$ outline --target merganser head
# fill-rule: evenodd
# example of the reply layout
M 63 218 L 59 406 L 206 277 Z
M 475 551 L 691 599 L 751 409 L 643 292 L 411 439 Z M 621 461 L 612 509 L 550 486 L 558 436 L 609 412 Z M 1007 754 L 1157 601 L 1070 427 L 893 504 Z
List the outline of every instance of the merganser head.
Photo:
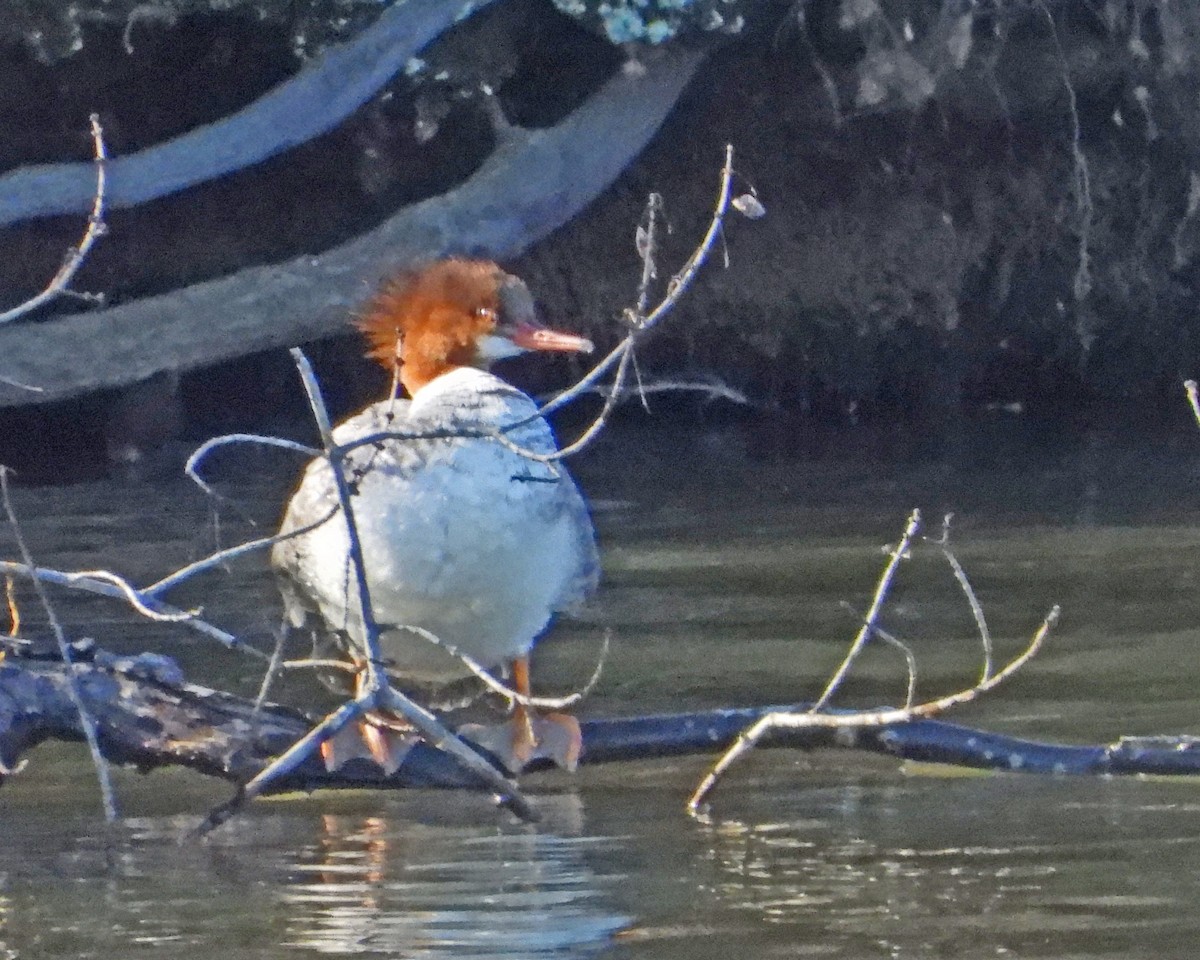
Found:
M 538 321 L 532 296 L 524 283 L 489 261 L 449 259 L 406 273 L 386 285 L 357 323 L 371 345 L 368 354 L 393 373 L 399 370 L 399 380 L 411 395 L 439 375 L 462 366 L 488 367 L 493 361 L 531 351 L 590 352 L 594 345 L 583 337 L 547 329 Z

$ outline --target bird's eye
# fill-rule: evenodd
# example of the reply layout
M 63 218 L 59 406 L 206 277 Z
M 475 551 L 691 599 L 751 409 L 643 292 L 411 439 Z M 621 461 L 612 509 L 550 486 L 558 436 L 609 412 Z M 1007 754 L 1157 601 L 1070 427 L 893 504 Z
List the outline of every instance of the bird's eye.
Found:
M 492 320 L 494 321 L 496 317 L 495 311 L 493 309 L 486 307 L 477 307 L 474 312 L 474 315 L 479 319 Z

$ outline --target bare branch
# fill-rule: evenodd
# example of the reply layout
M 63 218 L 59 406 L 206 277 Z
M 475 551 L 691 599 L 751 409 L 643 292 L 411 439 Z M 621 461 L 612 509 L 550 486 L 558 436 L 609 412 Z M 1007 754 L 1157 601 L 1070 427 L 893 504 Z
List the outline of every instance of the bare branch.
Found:
M 91 135 L 93 140 L 95 177 L 96 182 L 92 207 L 84 234 L 78 245 L 69 250 L 61 267 L 44 290 L 32 298 L 0 314 L 0 325 L 14 320 L 29 313 L 65 292 L 69 284 L 84 262 L 96 240 L 107 232 L 103 217 L 105 200 L 107 155 L 101 126 L 97 113 L 90 116 Z M 5 378 L 4 382 L 24 389 L 38 391 L 42 389 Z
M 49 583 L 115 599 L 127 599 L 127 591 L 111 582 L 110 578 L 121 579 L 115 575 L 103 579 L 83 578 L 75 574 L 42 567 L 35 567 L 22 563 L 0 560 L 0 573 L 22 576 L 37 583 Z M 159 615 L 167 614 L 166 619 L 177 622 L 187 628 L 217 641 L 227 648 L 266 660 L 267 656 L 238 637 L 199 618 L 141 592 L 138 597 L 141 605 Z
M 881 611 L 884 600 L 897 571 L 900 562 L 907 557 L 910 544 L 920 526 L 920 511 L 914 509 L 908 520 L 900 542 L 890 553 L 890 558 L 878 583 L 876 591 L 863 623 L 846 656 L 811 709 L 815 713 L 825 707 L 843 681 L 853 663 L 865 647 L 875 629 L 875 625 Z
M 405 207 L 374 229 L 332 249 L 198 283 L 184 290 L 148 297 L 101 310 L 55 318 L 34 328 L 23 324 L 0 325 L 0 363 L 8 380 L 42 387 L 38 402 L 57 400 L 140 380 L 164 369 L 184 371 L 252 352 L 331 336 L 343 330 L 346 315 L 358 307 L 380 280 L 400 268 L 470 249 L 477 257 L 511 258 L 573 216 L 619 175 L 657 130 L 703 57 L 699 52 L 670 49 L 648 59 L 642 76 L 619 73 L 555 127 L 514 131 L 467 180 L 446 193 Z M 0 382 L 0 406 L 30 403 L 28 392 Z M 88 364 L 76 363 L 80 343 L 89 343 Z M 423 5 L 444 13 L 446 1 Z M 388 11 L 412 8 L 411 0 Z M 0 209 L 8 197 L 0 186 Z
M 726 771 L 754 747 L 769 732 L 781 729 L 875 727 L 907 722 L 915 719 L 931 717 L 951 708 L 971 701 L 991 690 L 1021 669 L 1038 651 L 1059 617 L 1060 609 L 1057 605 L 1052 608 L 1023 651 L 989 679 L 970 688 L 910 707 L 842 713 L 774 712 L 761 717 L 743 732 L 702 780 L 688 801 L 687 810 L 694 815 Z
M 993 668 L 993 645 L 983 609 L 963 568 L 949 548 L 949 530 L 953 514 L 948 514 L 944 517 L 941 537 L 937 540 L 926 540 L 939 547 L 964 595 L 974 618 L 983 649 L 983 664 L 980 682 L 988 681 Z

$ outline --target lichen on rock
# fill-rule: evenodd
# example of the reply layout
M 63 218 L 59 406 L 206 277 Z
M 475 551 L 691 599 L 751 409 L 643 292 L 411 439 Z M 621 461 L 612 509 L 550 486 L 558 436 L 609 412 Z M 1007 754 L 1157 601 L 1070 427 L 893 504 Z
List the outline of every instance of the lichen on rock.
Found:
M 747 4 L 729 0 L 554 0 L 555 6 L 564 13 L 603 35 L 614 44 L 641 42 L 652 44 L 664 43 L 684 33 L 740 33 L 745 23 L 745 18 L 738 8 Z

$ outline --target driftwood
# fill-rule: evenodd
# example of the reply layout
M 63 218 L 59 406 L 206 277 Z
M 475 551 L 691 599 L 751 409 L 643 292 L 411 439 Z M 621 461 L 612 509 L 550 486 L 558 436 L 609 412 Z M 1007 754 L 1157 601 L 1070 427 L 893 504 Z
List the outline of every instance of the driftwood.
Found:
M 512 257 L 569 220 L 615 179 L 657 131 L 700 61 L 700 53 L 662 50 L 633 70 L 622 71 L 557 126 L 535 130 L 499 125 L 496 149 L 468 180 L 444 194 L 404 208 L 380 226 L 334 249 L 282 263 L 248 269 L 177 291 L 90 312 L 72 314 L 35 324 L 9 324 L 0 329 L 0 406 L 42 403 L 141 381 L 163 370 L 187 370 L 257 351 L 318 339 L 344 330 L 345 320 L 385 277 L 412 263 L 455 253 L 498 259 Z M 88 363 L 78 363 L 78 344 L 88 343 Z
M 110 761 L 147 770 L 177 765 L 242 785 L 309 730 L 315 719 L 286 706 L 266 705 L 255 715 L 253 701 L 186 682 L 176 662 L 157 653 L 122 658 L 93 647 L 77 648 L 75 668 L 80 690 L 98 726 L 101 750 Z M 918 720 L 875 728 L 782 730 L 764 740 L 762 746 L 859 749 L 903 759 L 1036 774 L 1105 775 L 1128 774 L 1191 775 L 1200 774 L 1200 743 L 1171 737 L 1123 740 L 1111 745 L 1068 745 L 1034 742 L 934 720 Z M 66 667 L 54 651 L 13 652 L 0 662 L 0 783 L 12 776 L 30 750 L 48 739 L 82 741 L 83 733 L 78 713 L 71 701 Z M 711 753 L 726 749 L 744 728 L 771 711 L 805 709 L 804 705 L 747 708 L 583 721 L 583 765 Z M 367 761 L 355 760 L 330 773 L 316 756 L 270 786 L 269 792 L 326 788 L 477 788 L 480 782 L 447 754 L 419 742 L 391 777 Z

